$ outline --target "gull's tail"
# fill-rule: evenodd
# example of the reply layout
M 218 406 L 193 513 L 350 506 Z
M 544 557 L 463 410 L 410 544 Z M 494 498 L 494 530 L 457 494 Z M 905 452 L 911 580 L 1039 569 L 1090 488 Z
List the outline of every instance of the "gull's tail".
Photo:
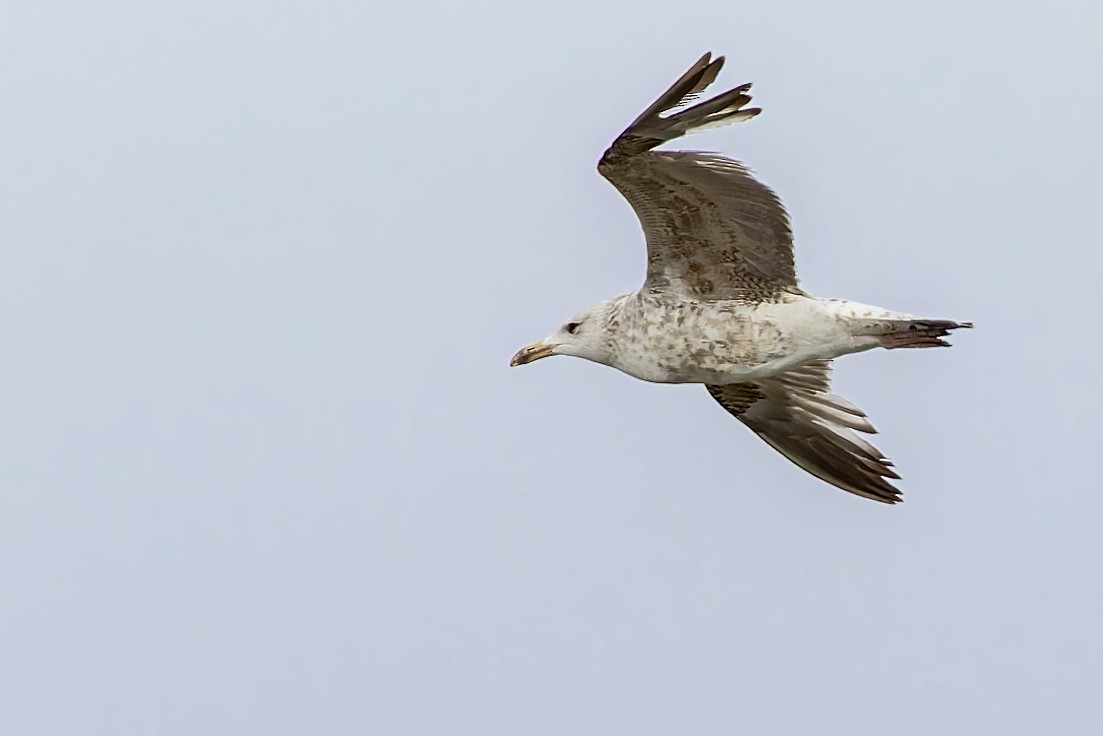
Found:
M 885 331 L 880 337 L 882 346 L 889 349 L 906 348 L 951 347 L 950 343 L 942 339 L 955 329 L 964 328 L 973 328 L 973 322 L 959 322 L 948 320 L 900 320 L 884 321 Z
M 716 78 L 724 63 L 723 55 L 712 60 L 711 52 L 705 54 L 676 82 L 630 124 L 605 154 L 606 158 L 638 154 L 697 130 L 747 120 L 761 112 L 761 108 L 745 108 L 752 98 L 747 93 L 751 87 L 750 83 L 743 84 L 705 101 L 688 107 Z

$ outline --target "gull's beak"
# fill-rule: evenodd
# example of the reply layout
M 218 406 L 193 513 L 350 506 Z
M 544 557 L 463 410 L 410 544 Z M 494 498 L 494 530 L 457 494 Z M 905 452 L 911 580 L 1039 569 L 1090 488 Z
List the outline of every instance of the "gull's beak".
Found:
M 510 362 L 511 367 L 527 364 L 546 357 L 553 355 L 556 345 L 538 341 L 523 348 L 514 355 Z

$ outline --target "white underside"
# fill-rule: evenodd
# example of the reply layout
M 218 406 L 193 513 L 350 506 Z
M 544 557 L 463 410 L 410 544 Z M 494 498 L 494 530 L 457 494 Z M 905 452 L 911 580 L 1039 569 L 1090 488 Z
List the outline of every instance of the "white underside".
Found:
M 681 342 L 653 340 L 620 357 L 614 367 L 643 380 L 664 383 L 703 383 L 720 385 L 765 379 L 814 361 L 831 359 L 881 346 L 880 338 L 871 334 L 879 320 L 913 319 L 911 315 L 843 300 L 822 300 L 800 295 L 783 302 L 751 306 L 720 303 L 708 306 L 698 319 L 679 328 Z M 671 325 L 645 318 L 652 329 L 668 330 Z
M 784 357 L 767 361 L 756 366 L 740 366 L 724 373 L 719 380 L 702 375 L 700 380 L 692 380 L 687 382 L 710 383 L 720 385 L 765 379 L 793 369 L 814 361 L 831 359 L 875 348 L 881 345 L 879 338 L 867 337 L 849 338 L 843 341 L 812 345 Z

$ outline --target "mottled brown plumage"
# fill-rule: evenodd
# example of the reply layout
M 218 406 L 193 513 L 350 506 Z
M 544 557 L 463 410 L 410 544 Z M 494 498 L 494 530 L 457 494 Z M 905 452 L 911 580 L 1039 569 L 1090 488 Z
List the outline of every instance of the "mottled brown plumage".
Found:
M 900 493 L 885 478 L 899 479 L 888 458 L 853 431 L 875 433 L 863 411 L 829 392 L 830 361 L 815 361 L 770 379 L 719 386 L 706 385 L 708 392 L 726 409 L 799 467 L 833 485 L 861 496 L 888 503 L 900 501 Z
M 753 302 L 777 299 L 782 293 L 801 294 L 795 270 L 792 237 L 788 215 L 776 194 L 750 174 L 743 164 L 714 154 L 687 152 L 655 152 L 650 148 L 705 127 L 750 119 L 762 110 L 748 107 L 750 84 L 744 84 L 709 100 L 665 116 L 661 114 L 684 104 L 688 95 L 697 95 L 718 75 L 725 58 L 706 54 L 616 139 L 598 163 L 598 171 L 620 191 L 638 216 L 646 236 L 648 259 L 646 288 L 659 289 L 697 299 L 730 299 Z
M 750 119 L 761 111 L 748 107 L 750 83 L 692 105 L 719 73 L 724 59 L 705 54 L 614 141 L 598 163 L 598 170 L 625 196 L 641 223 L 647 243 L 647 277 L 640 290 L 608 300 L 574 316 L 552 335 L 519 351 L 510 363 L 517 366 L 552 355 L 570 355 L 606 364 L 642 380 L 667 383 L 702 383 L 722 406 L 800 468 L 844 490 L 885 503 L 896 503 L 901 495 L 886 479 L 899 478 L 884 455 L 856 433 L 875 431 L 861 410 L 828 391 L 832 358 L 875 348 L 923 348 L 949 345 L 941 337 L 971 323 L 921 319 L 908 314 L 837 299 L 818 299 L 804 293 L 797 280 L 789 219 L 776 193 L 755 179 L 743 164 L 713 153 L 653 151 L 655 147 L 702 128 Z

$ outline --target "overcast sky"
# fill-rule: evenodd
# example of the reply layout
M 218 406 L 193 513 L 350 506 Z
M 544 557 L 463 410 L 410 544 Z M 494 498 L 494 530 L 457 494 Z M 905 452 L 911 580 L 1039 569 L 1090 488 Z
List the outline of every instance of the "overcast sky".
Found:
M 515 2 L 61 2 L 7 3 L 0 30 L 0 664 L 0 732 L 7 734 L 524 734 L 1079 734 L 1103 730 L 1102 484 L 1097 469 L 1103 408 L 1098 327 L 1103 98 L 1098 3 L 968 2 Z M 509 356 L 588 304 L 637 288 L 644 272 L 642 237 L 631 211 L 593 166 L 614 136 L 706 49 L 729 56 L 719 87 L 753 81 L 761 117 L 689 141 L 745 160 L 790 206 L 805 289 L 939 318 L 977 321 L 949 350 L 875 352 L 839 360 L 835 391 L 867 410 L 904 478 L 905 504 L 891 508 L 842 493 L 799 471 L 715 405 L 700 386 L 651 386 L 595 364 L 562 358 L 510 370 Z

